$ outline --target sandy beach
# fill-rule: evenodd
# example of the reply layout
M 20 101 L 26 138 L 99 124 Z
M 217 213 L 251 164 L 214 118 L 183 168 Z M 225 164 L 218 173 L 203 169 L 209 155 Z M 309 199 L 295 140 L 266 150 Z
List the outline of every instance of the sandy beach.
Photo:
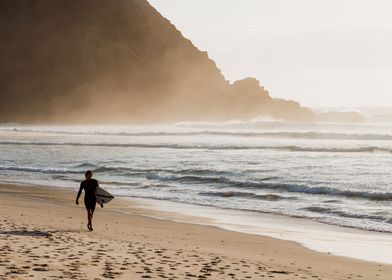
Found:
M 94 219 L 94 232 L 88 232 L 86 225 L 86 216 L 83 204 L 76 206 L 74 202 L 76 191 L 45 187 L 6 185 L 0 185 L 0 206 L 1 212 L 0 235 L 0 279 L 239 279 L 389 279 L 392 274 L 392 266 L 368 262 L 311 251 L 293 242 L 284 241 L 261 236 L 232 232 L 214 227 L 174 222 L 162 219 L 151 218 L 148 210 L 131 202 L 117 198 L 103 209 L 97 208 Z

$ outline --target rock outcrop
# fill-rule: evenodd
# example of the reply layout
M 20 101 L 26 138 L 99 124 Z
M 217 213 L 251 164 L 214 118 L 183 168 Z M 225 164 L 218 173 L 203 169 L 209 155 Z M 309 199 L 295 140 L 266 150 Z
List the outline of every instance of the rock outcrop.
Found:
M 0 6 L 0 122 L 93 122 L 97 123 L 124 122 L 160 122 L 180 120 L 217 120 L 253 118 L 259 116 L 267 116 L 279 119 L 298 121 L 317 121 L 316 114 L 295 102 L 272 98 L 257 80 L 250 78 L 230 84 L 224 77 L 207 53 L 199 50 L 145 0 L 2 0 Z

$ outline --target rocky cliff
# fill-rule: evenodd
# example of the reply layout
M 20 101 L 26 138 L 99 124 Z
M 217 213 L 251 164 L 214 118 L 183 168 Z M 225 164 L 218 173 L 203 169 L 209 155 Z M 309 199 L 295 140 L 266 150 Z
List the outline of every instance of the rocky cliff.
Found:
M 185 39 L 175 27 L 144 0 L 1 0 L 0 8 L 0 122 L 133 122 L 146 121 L 157 122 L 181 120 L 211 120 L 244 119 L 263 116 L 296 121 L 314 121 L 318 118 L 314 113 L 295 102 L 271 98 L 257 80 L 250 78 L 229 84 L 208 54 L 197 49 L 189 40 Z

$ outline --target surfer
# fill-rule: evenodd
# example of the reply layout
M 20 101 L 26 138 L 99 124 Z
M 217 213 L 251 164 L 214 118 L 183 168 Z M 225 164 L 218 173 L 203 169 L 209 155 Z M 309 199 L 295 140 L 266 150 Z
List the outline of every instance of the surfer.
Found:
M 77 196 L 76 201 L 76 205 L 80 204 L 79 203 L 79 198 L 83 190 L 85 191 L 84 199 L 84 203 L 87 211 L 88 222 L 87 226 L 90 231 L 93 231 L 92 223 L 93 215 L 95 209 L 96 201 L 96 191 L 99 185 L 97 180 L 91 178 L 93 174 L 92 171 L 88 170 L 85 174 L 85 180 L 81 182 L 79 190 Z

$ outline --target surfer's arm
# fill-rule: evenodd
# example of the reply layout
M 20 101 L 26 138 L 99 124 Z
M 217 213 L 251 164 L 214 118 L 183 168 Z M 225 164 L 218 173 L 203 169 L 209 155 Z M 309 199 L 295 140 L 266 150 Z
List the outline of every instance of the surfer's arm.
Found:
M 99 186 L 98 181 L 94 179 L 95 183 L 94 189 L 94 193 L 96 193 Z
M 96 192 L 99 186 L 99 184 L 97 180 L 96 181 L 96 187 L 95 192 Z M 101 203 L 98 204 L 102 207 L 100 208 L 103 208 L 103 204 Z
M 81 184 L 77 195 L 76 202 L 75 202 L 78 206 L 79 202 L 78 201 L 81 195 L 83 188 L 82 189 L 82 184 Z

